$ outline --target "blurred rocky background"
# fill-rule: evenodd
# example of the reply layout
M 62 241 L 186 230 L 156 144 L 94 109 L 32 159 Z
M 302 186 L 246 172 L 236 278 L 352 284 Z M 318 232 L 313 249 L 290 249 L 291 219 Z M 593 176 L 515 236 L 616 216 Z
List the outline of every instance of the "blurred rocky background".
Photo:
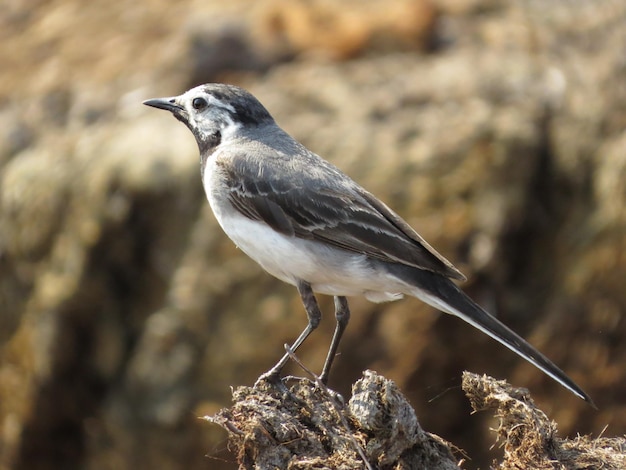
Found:
M 379 306 L 354 298 L 352 319 L 330 384 L 344 395 L 366 367 L 395 380 L 415 408 L 422 426 L 466 450 L 466 468 L 484 468 L 500 454 L 487 416 L 473 415 L 460 387 L 462 370 L 491 374 L 529 388 L 540 406 L 558 423 L 561 434 L 626 434 L 626 3 L 619 0 L 579 0 L 562 2 L 478 0 L 148 1 L 10 0 L 0 4 L 0 469 L 236 469 L 221 429 L 197 418 L 229 405 L 231 386 L 250 384 L 283 353 L 282 344 L 296 337 L 307 321 L 295 290 L 270 277 L 235 248 L 218 227 L 202 194 L 196 145 L 189 131 L 169 116 L 141 105 L 142 99 L 173 95 L 206 81 L 234 82 L 254 92 L 284 128 L 387 202 L 469 277 L 465 291 L 553 359 L 596 399 L 597 412 L 498 344 L 457 319 L 436 312 L 413 299 Z M 324 298 L 325 322 L 298 354 L 313 369 L 321 367 L 334 324 L 331 299 Z

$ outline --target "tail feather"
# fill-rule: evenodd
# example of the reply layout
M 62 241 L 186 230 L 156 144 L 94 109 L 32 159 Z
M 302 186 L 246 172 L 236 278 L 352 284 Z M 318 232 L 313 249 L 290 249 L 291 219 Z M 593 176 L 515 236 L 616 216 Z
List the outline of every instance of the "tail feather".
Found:
M 517 334 L 479 306 L 454 284 L 448 279 L 433 273 L 411 269 L 411 284 L 415 287 L 411 294 L 432 306 L 440 310 L 458 317 L 485 333 L 511 350 L 529 362 L 576 395 L 590 404 L 593 408 L 597 408 L 590 396 L 585 392 L 553 362 Z M 402 278 L 406 281 L 408 272 L 404 271 Z

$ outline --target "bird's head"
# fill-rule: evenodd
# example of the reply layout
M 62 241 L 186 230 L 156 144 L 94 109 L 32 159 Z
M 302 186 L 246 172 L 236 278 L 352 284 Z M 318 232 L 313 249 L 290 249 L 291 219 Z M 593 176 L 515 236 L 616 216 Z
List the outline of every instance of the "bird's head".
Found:
M 252 95 L 244 89 L 232 85 L 220 84 L 206 84 L 191 89 L 180 96 L 152 99 L 144 101 L 145 105 L 170 111 L 176 118 L 182 122 L 191 130 L 195 137 L 201 153 L 210 152 L 223 142 L 235 137 L 242 130 L 260 126 L 274 122 L 272 117 L 263 105 Z

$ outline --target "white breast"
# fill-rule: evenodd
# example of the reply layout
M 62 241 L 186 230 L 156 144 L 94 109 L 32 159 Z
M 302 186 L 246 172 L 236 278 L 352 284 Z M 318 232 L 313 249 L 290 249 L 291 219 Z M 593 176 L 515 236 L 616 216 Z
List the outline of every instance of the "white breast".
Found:
M 251 220 L 237 211 L 227 199 L 228 191 L 220 179 L 220 173 L 216 171 L 214 154 L 205 167 L 203 184 L 209 203 L 222 229 L 237 246 L 272 275 L 294 286 L 300 279 L 310 283 L 314 291 L 325 294 L 350 296 L 363 295 L 373 301 L 381 301 L 394 300 L 402 297 L 402 292 L 406 287 L 383 271 L 375 268 L 365 255 L 345 251 L 310 240 L 305 240 L 281 234 L 262 222 Z

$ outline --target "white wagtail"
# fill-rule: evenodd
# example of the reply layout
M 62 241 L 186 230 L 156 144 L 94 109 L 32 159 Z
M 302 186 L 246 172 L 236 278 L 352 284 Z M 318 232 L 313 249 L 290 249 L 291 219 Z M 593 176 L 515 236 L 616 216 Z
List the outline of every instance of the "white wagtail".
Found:
M 313 292 L 334 296 L 336 328 L 320 378 L 326 383 L 341 337 L 350 317 L 346 296 L 362 295 L 374 302 L 397 300 L 407 293 L 442 311 L 459 317 L 514 351 L 582 399 L 592 404 L 591 398 L 557 366 L 518 335 L 480 307 L 461 291 L 451 280 L 465 280 L 465 276 L 437 252 L 396 213 L 334 166 L 306 148 L 280 128 L 266 109 L 254 96 L 239 87 L 222 84 L 206 84 L 192 89 L 179 96 L 147 100 L 144 104 L 169 111 L 192 131 L 199 147 L 202 181 L 210 205 L 220 225 L 237 246 L 272 275 L 298 288 L 308 317 L 308 324 L 291 347 L 294 352 L 319 324 L 322 315 Z M 287 354 L 261 378 L 276 379 L 289 358 Z

